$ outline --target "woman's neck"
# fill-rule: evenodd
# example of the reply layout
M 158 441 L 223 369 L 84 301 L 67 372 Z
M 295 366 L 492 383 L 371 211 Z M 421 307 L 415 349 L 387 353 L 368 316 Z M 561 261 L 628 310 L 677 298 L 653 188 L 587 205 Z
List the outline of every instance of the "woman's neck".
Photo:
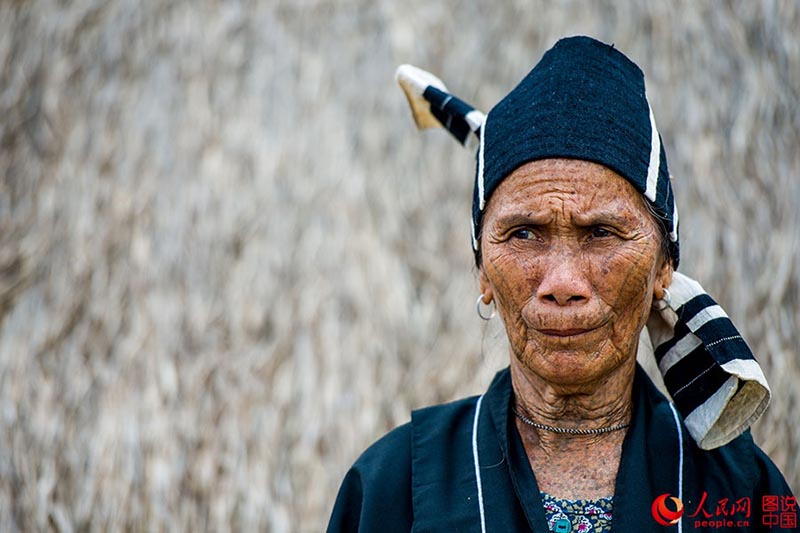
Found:
M 613 496 L 616 478 L 622 454 L 622 446 L 626 433 L 626 429 L 585 435 L 563 434 L 536 428 L 515 417 L 515 423 L 540 489 L 555 497 L 569 499 L 594 499 Z M 512 356 L 511 373 L 515 407 L 520 412 L 537 423 L 562 428 L 597 429 L 627 424 L 631 419 L 632 391 L 635 359 L 588 386 L 568 387 L 548 383 L 533 373 Z
M 633 378 L 635 371 L 635 359 L 629 364 L 621 365 L 609 374 L 590 384 L 575 386 L 551 384 L 535 374 L 512 355 L 511 360 L 511 375 L 515 406 L 519 412 L 536 423 L 561 428 L 572 428 L 588 430 L 606 428 L 630 422 Z M 563 452 L 572 448 L 579 449 L 598 442 L 618 440 L 621 431 L 598 434 L 578 435 L 557 433 L 528 426 L 525 433 L 536 433 L 530 436 L 542 449 Z

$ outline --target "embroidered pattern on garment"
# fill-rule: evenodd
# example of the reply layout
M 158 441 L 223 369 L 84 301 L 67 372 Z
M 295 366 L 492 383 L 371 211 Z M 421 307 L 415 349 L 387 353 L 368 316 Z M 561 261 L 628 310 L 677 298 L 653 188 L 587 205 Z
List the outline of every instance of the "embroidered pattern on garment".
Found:
M 549 531 L 571 533 L 569 532 L 588 533 L 610 533 L 611 527 L 613 503 L 611 498 L 604 498 L 593 500 L 577 500 L 557 499 L 544 492 L 540 492 Z M 569 529 L 565 528 L 567 522 L 569 522 Z

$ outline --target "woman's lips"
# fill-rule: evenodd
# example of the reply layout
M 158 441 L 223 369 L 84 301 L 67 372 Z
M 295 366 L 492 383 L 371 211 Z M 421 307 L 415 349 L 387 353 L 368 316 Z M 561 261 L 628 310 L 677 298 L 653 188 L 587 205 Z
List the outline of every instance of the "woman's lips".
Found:
M 578 341 L 575 337 L 608 333 L 607 328 L 610 324 L 611 314 L 598 305 L 586 306 L 581 309 L 549 309 L 539 304 L 535 301 L 531 301 L 522 311 L 522 318 L 530 334 L 538 335 L 559 343 Z
M 570 337 L 580 335 L 589 332 L 596 328 L 570 328 L 568 329 L 538 329 L 539 332 L 545 335 L 559 337 Z

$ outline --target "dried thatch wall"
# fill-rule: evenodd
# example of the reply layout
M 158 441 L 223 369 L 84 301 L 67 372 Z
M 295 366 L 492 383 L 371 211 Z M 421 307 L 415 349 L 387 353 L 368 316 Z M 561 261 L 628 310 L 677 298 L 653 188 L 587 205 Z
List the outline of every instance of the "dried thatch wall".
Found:
M 479 392 L 506 358 L 497 323 L 486 331 L 472 310 L 477 291 L 470 259 L 468 224 L 472 161 L 441 132 L 416 134 L 392 77 L 396 63 L 413 62 L 438 73 L 464 98 L 487 109 L 515 84 L 559 36 L 585 32 L 613 42 L 643 66 L 682 208 L 683 270 L 701 280 L 737 321 L 766 367 L 775 394 L 771 410 L 756 427 L 754 435 L 800 489 L 800 367 L 797 336 L 800 332 L 800 63 L 800 4 L 791 0 L 708 2 L 502 2 L 322 0 L 255 2 L 28 1 L 0 3 L 0 525 L 0 529 L 263 529 L 280 531 L 321 530 L 344 470 L 370 441 L 407 418 L 411 408 Z

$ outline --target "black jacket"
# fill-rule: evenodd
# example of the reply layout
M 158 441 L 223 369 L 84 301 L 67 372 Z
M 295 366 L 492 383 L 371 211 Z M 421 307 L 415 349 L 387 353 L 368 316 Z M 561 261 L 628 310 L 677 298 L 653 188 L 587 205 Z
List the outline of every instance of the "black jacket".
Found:
M 482 521 L 487 532 L 548 531 L 538 487 L 510 412 L 511 380 L 508 368 L 497 374 L 485 395 L 414 411 L 411 422 L 397 428 L 368 448 L 345 476 L 331 516 L 328 531 L 482 531 Z M 678 531 L 678 525 L 662 526 L 653 518 L 653 501 L 663 493 L 680 498 L 685 507 L 680 526 L 683 532 L 760 531 L 800 531 L 796 528 L 770 528 L 762 524 L 782 519 L 784 524 L 792 522 L 781 506 L 792 493 L 778 469 L 745 432 L 728 444 L 711 451 L 700 450 L 688 434 L 678 414 L 641 368 L 637 368 L 631 425 L 624 440 L 613 500 L 613 532 L 649 532 Z M 774 516 L 764 517 L 762 496 L 775 496 L 779 506 Z

